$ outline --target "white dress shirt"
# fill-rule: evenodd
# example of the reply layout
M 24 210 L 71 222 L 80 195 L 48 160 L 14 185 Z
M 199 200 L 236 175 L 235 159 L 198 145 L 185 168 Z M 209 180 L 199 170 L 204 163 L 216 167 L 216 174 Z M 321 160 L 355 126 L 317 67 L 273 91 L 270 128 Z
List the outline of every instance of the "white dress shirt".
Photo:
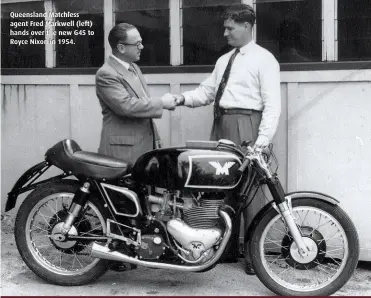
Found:
M 111 58 L 112 57 L 121 64 L 128 70 L 129 70 L 130 64 L 116 57 L 115 55 L 111 54 Z
M 237 54 L 231 68 L 230 76 L 223 94 L 220 100 L 220 107 L 226 109 L 238 108 L 262 111 L 262 119 L 259 128 L 257 143 L 268 143 L 273 137 L 277 127 L 281 109 L 280 73 L 279 64 L 271 53 L 257 44 L 253 40 L 246 45 L 240 48 L 240 53 Z M 233 50 L 219 58 L 211 75 L 194 90 L 182 93 L 185 99 L 184 105 L 190 107 L 197 107 L 211 104 L 214 100 L 221 80 L 230 58 L 235 50 Z

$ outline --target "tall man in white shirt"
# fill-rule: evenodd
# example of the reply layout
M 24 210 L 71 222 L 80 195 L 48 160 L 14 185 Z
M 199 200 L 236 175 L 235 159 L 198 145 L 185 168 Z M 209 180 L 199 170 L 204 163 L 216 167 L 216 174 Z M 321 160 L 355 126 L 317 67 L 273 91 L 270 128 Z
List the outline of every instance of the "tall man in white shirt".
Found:
M 223 16 L 225 29 L 224 36 L 228 39 L 228 44 L 236 48 L 219 58 L 211 75 L 194 90 L 185 92 L 181 95 L 175 95 L 178 104 L 193 108 L 208 105 L 214 102 L 214 120 L 211 135 L 211 140 L 228 139 L 239 145 L 244 141 L 249 141 L 256 147 L 262 147 L 268 145 L 275 133 L 278 123 L 281 109 L 280 86 L 280 71 L 278 62 L 270 52 L 256 44 L 252 38 L 252 30 L 255 20 L 255 13 L 252 7 L 244 4 L 230 7 Z M 246 230 L 256 212 L 253 205 L 243 212 Z M 246 274 L 254 274 L 250 261 L 247 245 L 245 245 Z M 231 240 L 231 247 L 238 250 L 238 236 Z M 229 204 L 233 204 L 232 199 Z

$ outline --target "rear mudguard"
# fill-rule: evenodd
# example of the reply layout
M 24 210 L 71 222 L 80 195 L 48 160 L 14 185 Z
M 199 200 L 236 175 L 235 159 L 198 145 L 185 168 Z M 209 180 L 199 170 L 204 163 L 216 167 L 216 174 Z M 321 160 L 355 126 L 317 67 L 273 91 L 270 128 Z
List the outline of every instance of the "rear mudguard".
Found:
M 289 198 L 294 199 L 311 198 L 321 200 L 329 203 L 333 205 L 338 205 L 339 201 L 332 197 L 322 193 L 307 191 L 300 191 L 296 192 L 292 192 L 285 195 L 286 200 L 287 199 Z M 267 213 L 273 208 L 274 208 L 272 205 L 273 201 L 271 201 L 265 205 L 258 213 L 254 218 L 247 231 L 245 237 L 245 239 L 251 239 L 252 234 L 255 228 L 260 221 L 265 215 Z
M 15 207 L 18 196 L 23 193 L 34 189 L 39 185 L 53 181 L 59 180 L 66 177 L 71 176 L 64 173 L 60 175 L 47 179 L 40 181 L 36 183 L 35 182 L 45 171 L 49 169 L 51 165 L 48 162 L 44 161 L 35 165 L 26 171 L 17 181 L 10 192 L 8 193 L 8 197 L 5 208 L 5 212 L 9 211 Z

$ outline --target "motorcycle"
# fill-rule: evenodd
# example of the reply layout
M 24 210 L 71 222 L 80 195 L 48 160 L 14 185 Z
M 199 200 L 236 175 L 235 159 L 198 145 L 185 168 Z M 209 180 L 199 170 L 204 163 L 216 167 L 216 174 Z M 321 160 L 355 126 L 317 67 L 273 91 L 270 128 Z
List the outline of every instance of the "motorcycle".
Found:
M 339 207 L 339 201 L 327 195 L 315 192 L 301 192 L 285 193 L 278 178 L 273 166 L 276 160 L 271 146 L 263 150 L 250 148 L 246 142 L 241 147 L 228 140 L 210 141 L 189 141 L 182 147 L 157 149 L 144 154 L 132 165 L 121 160 L 90 152 L 83 151 L 75 141 L 67 139 L 59 142 L 46 152 L 45 159 L 28 170 L 20 177 L 8 195 L 6 211 L 15 207 L 17 198 L 21 193 L 32 191 L 23 201 L 17 214 L 15 226 L 16 245 L 23 260 L 34 273 L 50 283 L 66 286 L 75 286 L 93 282 L 105 273 L 113 262 L 124 262 L 135 265 L 188 272 L 205 272 L 216 266 L 220 260 L 234 231 L 233 227 L 241 213 L 254 199 L 259 188 L 266 184 L 273 199 L 257 213 L 245 235 L 245 241 L 248 241 L 252 264 L 257 276 L 265 286 L 278 295 L 304 295 L 327 296 L 339 290 L 351 277 L 357 265 L 359 253 L 359 242 L 356 230 L 348 215 Z M 62 169 L 63 173 L 41 181 L 38 179 L 52 166 Z M 228 198 L 233 198 L 236 204 L 228 204 Z

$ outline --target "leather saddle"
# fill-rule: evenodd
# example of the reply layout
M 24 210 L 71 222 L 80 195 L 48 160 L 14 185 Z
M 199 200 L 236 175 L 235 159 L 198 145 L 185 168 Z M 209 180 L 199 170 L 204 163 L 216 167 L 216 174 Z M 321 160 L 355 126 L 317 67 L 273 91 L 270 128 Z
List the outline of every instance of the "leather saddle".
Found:
M 104 155 L 86 151 L 82 151 L 79 145 L 73 140 L 67 139 L 57 143 L 46 152 L 45 160 L 51 164 L 61 169 L 66 173 L 75 175 L 77 177 L 81 176 L 98 180 L 103 179 L 110 180 L 122 177 L 130 172 L 132 165 L 122 160 Z

